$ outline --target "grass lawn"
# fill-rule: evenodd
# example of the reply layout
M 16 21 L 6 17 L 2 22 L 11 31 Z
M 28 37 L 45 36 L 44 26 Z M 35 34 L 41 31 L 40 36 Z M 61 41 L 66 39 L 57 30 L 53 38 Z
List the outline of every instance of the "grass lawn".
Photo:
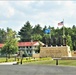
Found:
M 23 58 L 23 64 L 31 64 L 44 65 L 56 65 L 56 61 L 55 60 L 51 60 L 53 59 L 49 57 L 45 58 L 39 58 L 35 59 L 31 58 Z M 76 66 L 76 60 L 59 60 L 58 63 L 59 61 L 59 65 L 74 66 Z M 0 58 L 0 63 L 6 62 L 6 58 L 2 57 L 4 58 Z M 8 62 L 11 62 L 15 61 L 15 58 L 12 58 L 8 59 Z M 20 58 L 19 63 L 21 60 Z M 17 62 L 19 61 L 17 60 L 16 60 Z
M 5 57 L 1 57 L 0 59 L 0 63 L 6 62 L 6 58 Z M 16 61 L 15 60 L 15 58 L 8 58 L 8 62 Z
M 56 65 L 56 61 L 54 60 L 38 60 L 38 61 L 26 62 L 23 63 L 26 64 L 31 64 L 44 65 Z M 76 60 L 59 60 L 59 65 L 72 66 L 76 66 Z
M 59 65 L 63 65 L 72 66 L 76 66 L 76 60 L 59 60 Z

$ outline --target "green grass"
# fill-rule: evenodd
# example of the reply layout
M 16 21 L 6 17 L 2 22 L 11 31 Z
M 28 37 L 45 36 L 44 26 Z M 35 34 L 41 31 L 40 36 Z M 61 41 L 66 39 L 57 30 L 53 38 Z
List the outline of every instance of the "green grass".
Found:
M 45 58 L 38 58 L 34 59 L 30 57 L 31 58 L 23 58 L 23 64 L 30 64 L 43 65 L 56 65 L 56 61 L 55 60 L 51 60 L 53 59 L 49 57 Z M 59 65 L 70 66 L 76 66 L 76 60 L 59 60 L 58 63 L 59 61 Z M 2 57 L 4 58 L 0 58 L 0 63 L 6 62 L 6 58 Z M 8 59 L 8 62 L 12 62 L 15 61 L 15 58 L 12 58 Z M 19 63 L 20 61 L 21 63 L 21 59 L 19 59 Z M 16 60 L 17 61 L 18 63 L 18 60 Z
M 26 58 L 23 59 L 23 63 L 36 63 L 41 62 L 39 63 L 46 61 L 51 60 L 53 59 L 49 57 L 47 58 L 37 58 L 35 59 L 31 58 L 27 60 L 26 59 Z
M 43 65 L 56 65 L 56 61 L 54 60 L 50 60 L 52 59 L 48 60 L 41 60 L 28 62 L 24 62 L 24 64 L 30 64 Z M 59 60 L 58 63 L 59 61 L 59 65 L 70 66 L 76 66 L 76 60 Z
M 72 66 L 76 66 L 76 60 L 59 60 L 59 65 L 63 65 Z
M 5 57 L 1 57 L 0 59 L 0 63 L 6 62 L 6 58 Z M 15 60 L 15 58 L 8 58 L 8 62 L 16 61 Z

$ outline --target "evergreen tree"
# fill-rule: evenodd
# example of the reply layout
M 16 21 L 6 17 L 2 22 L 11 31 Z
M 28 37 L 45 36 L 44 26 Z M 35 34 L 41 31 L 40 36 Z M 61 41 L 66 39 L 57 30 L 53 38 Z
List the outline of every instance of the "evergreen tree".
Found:
M 24 25 L 19 32 L 19 34 L 21 37 L 21 41 L 24 41 L 22 42 L 27 41 L 31 41 L 32 29 L 32 27 L 29 21 L 27 21 L 25 25 L 24 23 Z
M 71 37 L 68 33 L 67 38 L 67 45 L 70 46 L 71 50 L 73 50 L 72 41 Z
M 6 39 L 6 33 L 4 29 L 0 29 L 0 43 L 4 43 Z
M 42 36 L 39 34 L 33 34 L 31 37 L 31 38 L 33 41 L 37 41 L 42 40 Z
M 42 26 L 41 28 L 39 24 L 35 25 L 35 27 L 33 29 L 33 34 L 40 34 L 41 36 L 42 32 Z

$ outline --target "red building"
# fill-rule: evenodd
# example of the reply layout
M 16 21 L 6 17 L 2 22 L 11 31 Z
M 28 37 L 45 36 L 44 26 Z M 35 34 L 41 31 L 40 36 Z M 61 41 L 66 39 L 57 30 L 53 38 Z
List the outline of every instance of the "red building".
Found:
M 18 45 L 19 50 L 25 51 L 23 52 L 25 53 L 29 56 L 31 56 L 36 53 L 39 53 L 39 46 L 42 45 L 42 46 L 45 45 L 41 42 L 19 42 Z M 2 48 L 4 44 L 0 44 L 0 48 Z

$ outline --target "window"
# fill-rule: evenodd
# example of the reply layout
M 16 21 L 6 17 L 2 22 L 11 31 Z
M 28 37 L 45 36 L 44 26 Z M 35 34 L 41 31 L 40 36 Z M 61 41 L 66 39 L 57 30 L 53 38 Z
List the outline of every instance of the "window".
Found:
M 28 48 L 28 46 L 25 47 Z
M 39 53 L 37 49 L 35 52 L 35 53 Z
M 30 47 L 31 49 L 31 46 Z

